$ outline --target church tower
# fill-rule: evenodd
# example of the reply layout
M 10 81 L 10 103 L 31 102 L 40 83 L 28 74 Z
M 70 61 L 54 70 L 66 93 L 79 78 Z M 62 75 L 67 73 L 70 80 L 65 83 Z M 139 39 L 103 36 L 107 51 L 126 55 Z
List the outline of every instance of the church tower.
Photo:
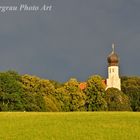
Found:
M 116 88 L 120 90 L 121 90 L 121 81 L 119 77 L 119 58 L 117 54 L 115 52 L 115 46 L 116 45 L 112 44 L 112 51 L 107 58 L 108 64 L 108 78 L 106 82 L 107 86 L 106 90 L 107 89 L 112 87 L 115 88 Z

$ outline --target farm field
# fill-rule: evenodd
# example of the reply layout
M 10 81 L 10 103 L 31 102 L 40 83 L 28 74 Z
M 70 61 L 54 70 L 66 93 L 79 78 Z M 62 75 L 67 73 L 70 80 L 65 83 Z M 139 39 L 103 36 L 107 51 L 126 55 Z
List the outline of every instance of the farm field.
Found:
M 0 115 L 0 140 L 140 140 L 140 113 L 128 112 L 81 112 L 61 113 L 40 113 L 32 112 L 34 113 L 24 112 L 20 113 L 16 112 L 1 112 Z

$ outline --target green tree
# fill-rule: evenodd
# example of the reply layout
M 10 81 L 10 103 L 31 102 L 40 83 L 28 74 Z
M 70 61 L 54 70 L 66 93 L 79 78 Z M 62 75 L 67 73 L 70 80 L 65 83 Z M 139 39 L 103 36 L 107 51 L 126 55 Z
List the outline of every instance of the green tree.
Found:
M 63 87 L 64 84 L 54 80 L 49 80 L 53 85 L 55 88 L 56 89 L 62 87 Z
M 55 97 L 56 96 L 55 93 L 55 88 L 54 86 L 49 80 L 45 79 L 40 79 L 39 77 L 28 75 L 27 74 L 22 76 L 22 85 L 23 83 L 24 92 L 26 93 L 28 98 L 27 99 L 26 99 L 29 104 L 30 104 L 29 101 L 32 103 L 32 107 L 32 111 L 35 111 L 34 109 L 36 109 L 36 111 L 42 111 L 46 110 L 47 111 L 60 111 L 60 104 L 59 106 L 58 102 Z M 30 99 L 30 95 L 33 99 L 34 98 L 34 99 L 28 101 L 28 99 L 29 97 Z M 40 97 L 40 103 L 38 100 Z M 29 108 L 30 109 L 31 111 L 31 108 Z M 25 100 L 24 101 L 25 103 Z M 45 108 L 47 109 L 44 109 Z
M 84 111 L 85 109 L 85 101 L 86 97 L 84 93 L 79 87 L 79 82 L 76 80 L 78 79 L 72 78 L 67 82 L 65 83 L 63 87 L 57 89 L 57 97 L 60 102 L 62 110 L 65 111 Z
M 23 92 L 23 90 L 22 86 L 20 82 L 21 78 L 18 74 L 19 73 L 17 73 L 13 71 L 10 71 L 6 72 L 1 72 L 0 75 L 0 111 L 15 111 L 24 110 L 23 106 L 21 102 L 21 96 Z
M 127 95 L 126 95 L 121 91 L 116 88 L 108 88 L 106 91 L 105 99 L 107 103 L 108 107 L 108 110 L 111 111 L 131 111 L 130 101 Z
M 85 92 L 86 96 L 87 96 L 86 105 L 87 111 L 98 111 L 107 110 L 107 104 L 104 98 L 105 94 L 105 86 L 102 81 L 102 78 L 100 76 L 96 75 L 95 76 L 91 76 L 87 81 L 87 87 L 84 92 Z
M 22 101 L 21 99 L 22 104 L 24 107 L 24 111 L 33 111 L 37 112 L 40 111 L 38 112 L 46 111 L 45 102 L 43 97 L 39 94 L 32 94 L 24 92 L 21 97 L 22 97 Z
M 121 78 L 122 84 L 121 83 L 122 87 L 121 85 L 122 90 L 129 98 L 131 103 L 131 107 L 133 111 L 140 111 L 140 77 L 127 77 L 125 76 Z
M 46 96 L 44 97 L 45 101 L 46 111 L 49 112 L 58 112 L 62 111 L 61 106 L 59 102 L 59 100 L 58 100 L 53 96 Z

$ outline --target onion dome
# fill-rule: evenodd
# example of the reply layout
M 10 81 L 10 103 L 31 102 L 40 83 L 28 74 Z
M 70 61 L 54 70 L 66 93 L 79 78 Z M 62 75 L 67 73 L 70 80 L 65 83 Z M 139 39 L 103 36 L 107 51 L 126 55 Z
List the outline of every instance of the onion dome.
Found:
M 109 57 L 108 55 L 107 59 L 109 66 L 118 66 L 119 62 L 119 58 L 117 54 L 115 53 L 114 49 L 115 47 L 113 43 L 112 46 L 113 51 L 112 51 L 110 55 L 109 53 Z

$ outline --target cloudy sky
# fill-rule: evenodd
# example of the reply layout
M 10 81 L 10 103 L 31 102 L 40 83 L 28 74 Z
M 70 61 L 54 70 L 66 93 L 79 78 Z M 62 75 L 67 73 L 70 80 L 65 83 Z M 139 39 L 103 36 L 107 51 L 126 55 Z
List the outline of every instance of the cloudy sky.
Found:
M 21 75 L 27 73 L 41 77 L 61 81 L 65 81 L 72 77 L 74 77 L 82 81 L 86 80 L 90 75 L 97 74 L 107 78 L 107 63 L 106 59 L 108 55 L 112 50 L 111 46 L 114 41 L 116 45 L 116 51 L 120 58 L 120 74 L 130 76 L 135 75 L 140 76 L 140 66 L 139 61 L 140 55 L 140 0 L 0 0 L 0 8 L 3 6 L 17 6 L 18 8 L 22 4 L 26 4 L 29 6 L 33 6 L 52 5 L 52 11 L 12 11 L 0 12 L 0 71 L 5 71 L 10 69 L 18 71 Z

